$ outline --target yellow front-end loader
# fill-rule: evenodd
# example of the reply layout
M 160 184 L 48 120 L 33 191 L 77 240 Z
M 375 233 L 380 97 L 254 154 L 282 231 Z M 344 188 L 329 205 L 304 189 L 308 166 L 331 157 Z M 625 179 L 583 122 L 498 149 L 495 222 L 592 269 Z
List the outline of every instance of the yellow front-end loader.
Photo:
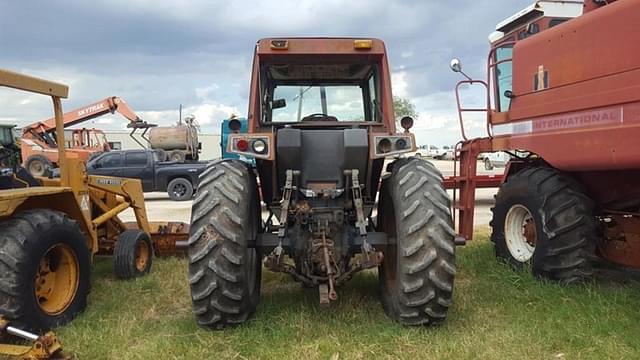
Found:
M 58 146 L 60 177 L 33 178 L 19 167 L 20 161 L 11 161 L 11 156 L 20 156 L 16 146 L 5 140 L 2 144 L 0 160 L 0 283 L 0 331 L 32 341 L 32 345 L 21 346 L 0 344 L 0 353 L 27 359 L 55 358 L 61 352 L 59 343 L 52 332 L 40 337 L 28 331 L 42 331 L 67 323 L 86 307 L 90 280 L 90 266 L 96 254 L 112 254 L 114 258 L 114 271 L 119 278 L 128 279 L 144 275 L 150 271 L 155 247 L 166 253 L 174 249 L 175 242 L 184 240 L 188 233 L 188 225 L 173 223 L 148 223 L 142 188 L 139 180 L 111 177 L 87 175 L 84 162 L 70 154 L 65 153 L 64 145 Z M 61 99 L 68 97 L 68 86 L 0 69 L 0 85 L 52 97 L 56 125 L 55 138 L 64 139 Z M 123 223 L 117 216 L 130 207 L 137 218 L 135 224 Z M 45 344 L 50 344 L 50 349 L 42 349 Z

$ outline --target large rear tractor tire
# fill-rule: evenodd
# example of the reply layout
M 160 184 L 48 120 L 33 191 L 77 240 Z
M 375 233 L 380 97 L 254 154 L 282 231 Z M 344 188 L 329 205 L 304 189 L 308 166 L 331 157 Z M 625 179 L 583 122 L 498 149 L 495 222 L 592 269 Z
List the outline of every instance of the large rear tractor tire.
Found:
M 191 220 L 190 237 L 188 244 L 189 272 L 189 280 L 194 313 L 199 325 L 207 328 L 220 329 L 244 322 L 254 313 L 259 301 L 262 264 L 261 254 L 253 248 L 248 248 L 248 241 L 255 240 L 261 226 L 261 214 L 256 179 L 253 173 L 243 162 L 235 160 L 223 160 L 209 164 L 200 177 L 200 183 L 197 196 L 193 203 Z
M 151 240 L 148 234 L 141 230 L 137 229 L 127 229 L 118 236 L 114 252 L 114 271 L 117 277 L 121 279 L 131 279 L 146 275 L 151 269 L 153 257 L 153 248 Z
M 52 163 L 49 159 L 44 156 L 40 155 L 31 155 L 26 162 L 25 167 L 29 173 L 33 176 L 44 177 L 51 175 L 54 167 Z
M 597 221 L 594 215 L 594 204 L 577 182 L 554 169 L 543 167 L 533 167 L 521 171 L 512 176 L 500 187 L 493 212 L 492 226 L 493 230 L 491 239 L 495 244 L 495 251 L 497 258 L 505 261 L 516 268 L 530 268 L 534 276 L 564 283 L 580 282 L 591 277 L 593 273 L 590 259 L 594 256 L 597 237 Z
M 86 238 L 75 221 L 67 217 L 64 213 L 43 209 L 36 209 L 18 213 L 0 224 L 0 314 L 18 325 L 34 330 L 44 330 L 64 324 L 72 320 L 77 314 L 85 309 L 90 280 L 90 254 L 86 244 Z
M 391 175 L 383 181 L 378 209 L 378 228 L 389 236 L 396 239 L 396 245 L 390 245 L 383 249 L 384 259 L 379 269 L 379 277 L 383 307 L 388 316 L 404 325 L 431 325 L 441 323 L 446 317 L 448 309 L 452 304 L 452 296 L 455 273 L 455 235 L 450 208 L 450 199 L 444 188 L 442 174 L 429 162 L 417 158 L 399 159 L 394 163 Z

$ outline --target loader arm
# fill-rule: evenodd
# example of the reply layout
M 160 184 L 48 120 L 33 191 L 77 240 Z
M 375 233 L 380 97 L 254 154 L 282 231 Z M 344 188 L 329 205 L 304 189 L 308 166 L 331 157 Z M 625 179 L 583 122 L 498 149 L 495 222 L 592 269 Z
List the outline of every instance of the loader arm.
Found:
M 154 124 L 148 124 L 138 116 L 132 108 L 128 105 L 124 99 L 116 96 L 112 96 L 83 107 L 69 111 L 63 114 L 63 124 L 65 128 L 108 114 L 119 113 L 129 121 L 127 127 L 132 128 L 147 128 L 155 126 Z M 29 133 L 41 134 L 51 132 L 55 129 L 55 118 L 50 118 L 46 120 L 33 123 L 23 128 L 23 135 Z

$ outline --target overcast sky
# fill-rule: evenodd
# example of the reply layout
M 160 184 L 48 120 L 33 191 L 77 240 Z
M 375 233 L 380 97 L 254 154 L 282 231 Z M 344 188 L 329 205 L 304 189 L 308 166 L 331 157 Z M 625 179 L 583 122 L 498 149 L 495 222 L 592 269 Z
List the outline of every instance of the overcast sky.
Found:
M 123 97 L 146 121 L 168 125 L 177 121 L 179 103 L 185 106 L 184 112 L 194 114 L 206 133 L 219 133 L 219 122 L 233 113 L 246 116 L 251 60 L 256 39 L 272 36 L 345 36 L 376 37 L 385 40 L 389 52 L 394 94 L 412 100 L 420 114 L 415 127 L 419 143 L 452 144 L 460 138 L 453 89 L 459 77 L 448 69 L 451 57 L 462 58 L 466 72 L 473 76 L 484 77 L 489 35 L 498 22 L 530 4 L 533 0 L 353 0 L 349 1 L 327 0 L 233 1 L 202 0 L 194 1 L 168 0 L 17 1 L 1 0 L 0 6 L 1 67 L 70 84 L 70 97 L 62 103 L 66 111 L 114 95 Z M 49 99 L 0 89 L 0 121 L 22 125 L 51 116 Z M 94 121 L 95 126 L 110 128 L 125 128 L 125 121 L 117 117 L 106 117 Z

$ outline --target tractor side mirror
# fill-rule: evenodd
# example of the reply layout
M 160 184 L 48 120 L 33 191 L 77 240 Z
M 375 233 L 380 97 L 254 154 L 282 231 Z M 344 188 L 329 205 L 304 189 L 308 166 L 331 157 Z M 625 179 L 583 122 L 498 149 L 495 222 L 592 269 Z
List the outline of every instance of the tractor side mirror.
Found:
M 286 100 L 284 99 L 275 99 L 277 100 L 273 100 L 271 104 L 271 109 L 277 109 L 286 107 Z
M 462 71 L 462 64 L 460 60 L 461 59 L 455 58 L 450 61 L 450 66 L 451 70 L 457 73 L 463 72 Z
M 468 81 L 473 82 L 474 80 L 465 73 L 462 68 L 462 64 L 461 60 L 457 58 L 453 58 L 450 62 L 450 69 L 454 72 L 462 74 Z

